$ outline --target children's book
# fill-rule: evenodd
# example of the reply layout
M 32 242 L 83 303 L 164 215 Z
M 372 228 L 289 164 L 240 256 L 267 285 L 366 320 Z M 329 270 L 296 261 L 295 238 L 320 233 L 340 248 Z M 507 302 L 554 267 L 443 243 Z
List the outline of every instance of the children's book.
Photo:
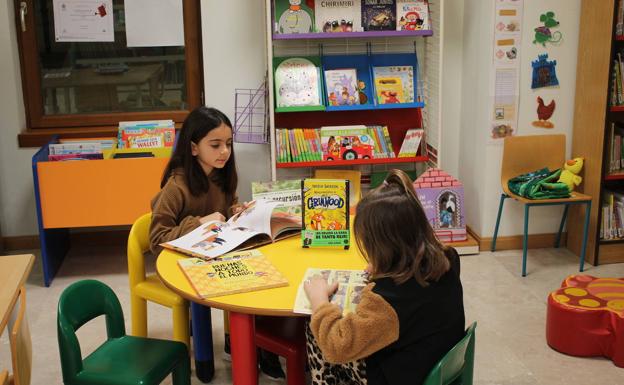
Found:
M 313 268 L 308 268 L 300 285 L 299 286 L 293 310 L 294 313 L 303 314 L 312 314 L 311 306 L 304 289 L 303 282 L 308 279 L 318 276 L 325 278 L 330 285 L 338 281 L 338 289 L 332 297 L 330 302 L 342 308 L 343 315 L 354 312 L 361 299 L 361 294 L 368 282 L 368 273 L 363 270 L 340 270 Z
M 175 141 L 175 127 L 172 120 L 163 120 L 161 121 L 137 121 L 119 122 L 118 135 L 118 148 L 144 148 L 167 147 L 172 147 Z
M 357 73 L 355 68 L 344 69 L 325 70 L 325 82 L 328 101 L 330 106 L 350 105 L 360 104 L 357 82 Z
M 396 0 L 362 0 L 362 26 L 365 31 L 388 30 L 396 30 Z
M 376 77 L 375 79 L 376 95 L 378 99 L 378 104 L 387 104 L 404 103 L 406 102 L 403 91 L 403 86 L 402 81 L 400 77 Z
M 427 0 L 397 0 L 397 30 L 406 30 L 410 31 L 419 30 L 427 30 L 431 29 L 429 18 L 429 8 Z
M 366 126 L 360 125 L 354 126 L 332 126 L 322 127 L 320 131 L 321 143 L 321 147 L 323 154 L 323 160 L 327 160 L 331 161 L 338 160 L 372 159 L 374 156 L 374 144 L 372 139 Z
M 349 219 L 349 180 L 315 179 L 304 179 L 301 183 L 303 201 L 302 208 L 302 220 L 304 225 L 301 234 L 303 247 L 330 246 L 339 246 L 348 249 L 350 242 Z
M 414 102 L 414 72 L 412 66 L 381 66 L 373 68 L 374 79 L 394 79 L 399 78 L 402 86 L 402 93 L 404 97 L 405 103 L 410 103 Z
M 295 235 L 302 230 L 301 216 L 289 214 L 275 209 L 281 204 L 277 202 L 270 202 L 263 200 L 251 202 L 245 210 L 233 216 L 226 222 L 212 221 L 201 225 L 189 233 L 172 241 L 160 244 L 162 247 L 175 250 L 198 258 L 210 259 L 231 251 L 237 248 L 241 249 L 254 247 L 274 241 L 290 235 Z
M 269 201 L 274 201 L 279 202 L 282 204 L 274 209 L 274 213 L 282 212 L 291 215 L 299 217 L 301 216 L 301 204 L 302 200 L 301 193 L 301 180 L 297 179 L 298 180 L 288 180 L 261 182 L 252 182 L 251 187 L 253 200 L 259 200 L 263 199 Z
M 277 107 L 310 106 L 322 105 L 321 101 L 319 69 L 313 62 L 305 58 L 289 58 L 280 63 L 275 70 L 275 89 Z
M 324 169 L 316 169 L 314 173 L 314 178 L 321 179 L 342 179 L 349 180 L 349 199 L 351 212 L 353 215 L 353 210 L 359 201 L 361 196 L 361 172 L 357 170 L 346 170 Z
M 314 11 L 308 6 L 306 1 L 278 0 L 274 0 L 275 20 L 275 32 L 279 34 L 285 34 L 308 33 L 314 32 Z
M 349 0 L 337 1 L 315 0 L 314 4 L 315 12 L 315 18 L 316 32 L 332 33 L 349 32 L 358 32 L 362 31 L 361 20 L 361 0 Z
M 206 261 L 200 258 L 186 258 L 178 260 L 178 264 L 194 289 L 201 298 L 207 298 L 272 288 L 286 286 L 288 285 L 288 281 L 266 257 L 259 250 L 251 250 L 224 255 L 210 261 Z
M 424 129 L 408 129 L 407 131 L 399 152 L 398 157 L 415 157 L 417 154 L 420 146 L 421 140 L 424 135 Z

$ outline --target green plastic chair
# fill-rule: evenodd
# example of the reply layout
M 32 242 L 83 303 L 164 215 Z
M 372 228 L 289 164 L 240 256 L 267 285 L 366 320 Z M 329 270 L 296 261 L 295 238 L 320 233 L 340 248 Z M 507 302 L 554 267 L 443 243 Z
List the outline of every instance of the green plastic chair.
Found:
M 81 280 L 67 287 L 61 295 L 58 306 L 57 328 L 63 380 L 65 385 L 80 385 L 84 384 L 99 385 L 160 384 L 171 372 L 174 385 L 190 385 L 190 361 L 186 345 L 181 342 L 130 336 L 126 335 L 122 309 L 117 297 L 111 288 L 101 282 L 93 280 Z M 101 315 L 105 315 L 107 340 L 86 358 L 82 359 L 80 345 L 75 332 L 89 321 Z
M 477 323 L 475 322 L 466 329 L 466 336 L 456 344 L 433 368 L 422 385 L 472 385 L 473 381 L 475 340 L 475 331 Z

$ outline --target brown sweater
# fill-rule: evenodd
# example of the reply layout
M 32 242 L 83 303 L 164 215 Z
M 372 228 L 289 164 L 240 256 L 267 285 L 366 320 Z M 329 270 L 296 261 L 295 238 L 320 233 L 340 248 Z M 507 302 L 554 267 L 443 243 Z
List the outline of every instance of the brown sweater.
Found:
M 231 201 L 227 201 L 225 192 L 210 180 L 208 192 L 196 196 L 192 195 L 186 183 L 183 171 L 177 168 L 172 174 L 163 188 L 153 199 L 151 203 L 152 213 L 152 220 L 150 228 L 150 247 L 153 253 L 158 254 L 162 249 L 159 244 L 175 239 L 191 231 L 200 225 L 199 218 L 217 212 L 227 217 L 231 215 L 231 207 L 238 202 L 236 197 Z

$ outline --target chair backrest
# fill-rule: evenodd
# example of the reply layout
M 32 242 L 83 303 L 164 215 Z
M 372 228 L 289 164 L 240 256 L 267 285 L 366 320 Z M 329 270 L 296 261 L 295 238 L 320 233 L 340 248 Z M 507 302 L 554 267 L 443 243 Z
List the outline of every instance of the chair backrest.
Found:
M 105 315 L 107 334 L 108 339 L 121 337 L 126 335 L 122 309 L 117 297 L 110 287 L 101 282 L 94 280 L 83 280 L 74 283 L 66 288 L 59 299 L 57 317 L 57 327 L 59 348 L 63 378 L 65 382 L 71 382 L 75 375 L 82 370 L 82 360 L 79 342 L 76 335 L 76 331 L 89 321 L 101 315 Z
M 460 383 L 463 385 L 472 385 L 473 370 L 474 362 L 474 350 L 476 321 L 466 329 L 466 334 L 433 368 L 422 385 L 446 385 Z M 455 381 L 461 377 L 461 383 Z
M 8 375 L 8 371 L 4 370 L 0 371 L 0 385 L 7 385 L 9 380 Z
M 149 235 L 149 230 L 151 222 L 151 213 L 147 213 L 138 218 L 134 223 L 129 233 L 127 251 L 129 279 L 130 285 L 132 287 L 145 280 L 146 276 L 145 271 L 145 266 L 144 253 L 149 250 L 150 246 Z
M 10 332 L 9 335 L 12 359 L 13 375 L 13 384 L 18 385 L 30 385 L 31 381 L 32 359 L 32 346 L 30 330 L 26 314 L 26 299 L 25 288 L 21 287 L 19 296 L 8 323 Z
M 503 159 L 501 169 L 501 186 L 506 188 L 508 180 L 516 176 L 546 167 L 553 170 L 563 167 L 565 160 L 565 135 L 561 134 L 554 135 L 511 136 L 504 139 Z

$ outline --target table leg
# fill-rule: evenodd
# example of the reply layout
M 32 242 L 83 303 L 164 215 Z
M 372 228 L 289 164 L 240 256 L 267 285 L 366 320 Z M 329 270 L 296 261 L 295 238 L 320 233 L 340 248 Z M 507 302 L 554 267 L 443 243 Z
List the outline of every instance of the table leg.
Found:
M 211 308 L 191 302 L 192 327 L 196 374 L 199 380 L 204 383 L 210 382 L 214 375 L 214 360 L 212 334 L 211 317 Z
M 254 316 L 235 312 L 230 312 L 230 337 L 231 345 L 233 385 L 257 385 L 258 381 L 258 373 L 255 336 Z

